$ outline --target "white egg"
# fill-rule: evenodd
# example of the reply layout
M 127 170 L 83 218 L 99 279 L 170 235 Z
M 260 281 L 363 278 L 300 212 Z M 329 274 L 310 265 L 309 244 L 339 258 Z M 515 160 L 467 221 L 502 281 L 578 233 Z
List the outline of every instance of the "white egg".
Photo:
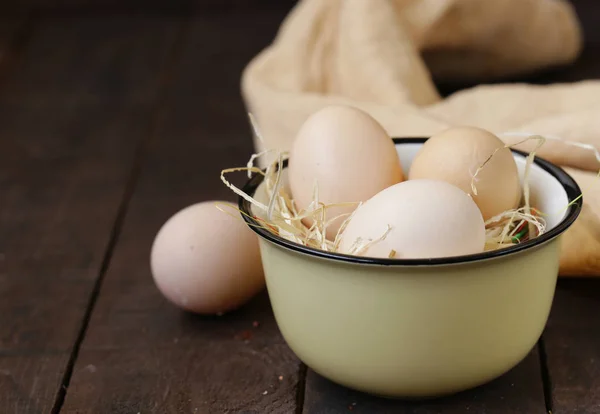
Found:
M 318 189 L 319 201 L 327 205 L 345 203 L 356 203 L 331 207 L 324 212 L 325 221 L 331 221 L 326 230 L 327 237 L 332 241 L 336 236 L 339 228 L 358 203 L 365 201 L 385 188 L 404 180 L 403 172 L 394 143 L 383 127 L 369 114 L 357 108 L 341 105 L 330 105 L 312 114 L 303 124 L 298 132 L 290 151 L 289 166 L 289 184 L 295 204 L 300 210 L 304 210 L 314 201 L 315 184 Z M 308 217 L 303 220 L 307 226 L 312 226 L 312 219 Z
M 158 288 L 167 299 L 179 307 L 192 312 L 207 314 L 215 314 L 230 311 L 244 304 L 264 287 L 264 279 L 257 237 L 239 217 L 233 217 L 217 208 L 214 201 L 207 201 L 184 208 L 169 219 L 161 228 L 155 238 L 151 252 L 151 268 L 154 280 Z M 237 214 L 232 208 L 231 210 L 232 214 Z
M 378 193 L 358 208 L 343 232 L 338 250 L 340 253 L 353 254 L 356 241 L 360 239 L 363 243 L 381 238 L 389 228 L 386 238 L 373 244 L 365 251 L 355 253 L 362 256 L 386 258 L 393 252 L 392 256 L 399 259 L 430 258 L 438 258 L 483 252 L 485 245 L 485 226 L 481 212 L 473 200 L 463 191 L 457 187 L 442 181 L 422 179 L 405 181 L 390 187 Z

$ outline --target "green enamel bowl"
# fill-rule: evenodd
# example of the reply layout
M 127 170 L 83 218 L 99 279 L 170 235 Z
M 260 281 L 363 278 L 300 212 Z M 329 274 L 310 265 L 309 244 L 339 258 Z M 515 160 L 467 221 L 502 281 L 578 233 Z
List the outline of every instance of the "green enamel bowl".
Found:
M 267 287 L 277 324 L 286 342 L 301 361 L 320 375 L 346 387 L 376 395 L 397 398 L 429 398 L 450 394 L 481 385 L 502 375 L 517 365 L 534 347 L 545 327 L 553 299 L 558 274 L 561 236 L 575 221 L 582 207 L 581 191 L 574 180 L 559 167 L 537 157 L 530 171 L 531 200 L 533 205 L 547 214 L 548 231 L 537 238 L 503 250 L 449 258 L 419 259 L 383 259 L 335 254 L 301 246 L 260 228 L 255 219 L 242 215 L 250 227 L 258 234 Z M 407 172 L 414 157 L 427 138 L 394 139 L 401 163 Z M 243 191 L 265 201 L 261 175 L 254 175 Z M 261 216 L 260 212 L 244 199 L 240 199 L 240 208 L 245 214 Z M 526 162 L 524 153 L 513 151 L 522 179 Z

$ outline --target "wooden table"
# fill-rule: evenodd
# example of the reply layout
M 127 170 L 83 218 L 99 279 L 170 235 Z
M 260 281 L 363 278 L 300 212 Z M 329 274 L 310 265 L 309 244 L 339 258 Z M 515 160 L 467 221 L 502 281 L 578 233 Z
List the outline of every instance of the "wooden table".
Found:
M 449 398 L 411 403 L 377 399 L 336 386 L 304 367 L 286 346 L 274 321 L 266 292 L 238 311 L 222 317 L 200 317 L 183 313 L 166 302 L 154 286 L 149 269 L 149 247 L 160 225 L 181 207 L 207 199 L 234 199 L 217 177 L 222 168 L 244 164 L 252 150 L 249 126 L 239 92 L 240 72 L 249 59 L 270 42 L 292 2 L 235 2 L 232 10 L 217 1 L 177 1 L 164 8 L 159 2 L 73 1 L 30 1 L 4 8 L 0 20 L 0 413 L 325 413 L 546 413 L 600 413 L 600 280 L 561 280 L 544 338 L 520 365 L 494 382 Z M 588 36 L 587 49 L 576 65 L 523 79 L 543 83 L 600 77 L 599 5 L 590 0 L 576 2 Z M 440 86 L 447 93 L 459 86 Z

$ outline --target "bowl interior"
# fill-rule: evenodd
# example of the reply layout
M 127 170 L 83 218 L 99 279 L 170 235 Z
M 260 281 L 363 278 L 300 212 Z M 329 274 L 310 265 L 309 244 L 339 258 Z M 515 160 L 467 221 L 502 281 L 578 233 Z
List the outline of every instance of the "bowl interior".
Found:
M 562 184 L 551 174 L 545 170 L 537 163 L 533 163 L 531 166 L 528 179 L 530 188 L 530 204 L 541 211 L 546 214 L 547 230 L 554 228 L 564 219 L 568 211 L 569 198 Z M 413 160 L 423 144 L 418 142 L 396 142 L 396 149 L 405 174 L 407 176 Z M 522 183 L 524 182 L 524 178 L 526 166 L 526 155 L 518 152 L 513 152 Z M 259 201 L 266 204 L 268 201 L 264 185 L 261 184 L 255 194 L 255 198 Z M 282 182 L 289 194 L 288 178 L 287 173 L 288 171 L 286 167 L 282 172 Z M 264 212 L 252 205 L 253 213 L 262 218 L 266 218 Z
M 564 187 L 555 177 L 541 167 L 536 163 L 532 163 L 531 166 L 528 179 L 530 191 L 530 204 L 542 212 L 546 214 L 547 230 L 554 228 L 564 219 L 568 211 L 569 199 Z M 406 143 L 396 144 L 396 149 L 404 171 L 407 176 L 413 160 L 423 144 L 410 142 Z M 526 155 L 518 152 L 513 152 L 519 173 L 522 184 L 523 183 L 526 169 Z
M 296 244 L 256 226 L 260 224 L 247 216 L 243 217 L 260 236 L 283 247 L 308 254 L 330 259 L 356 263 L 393 266 L 445 265 L 449 263 L 459 263 L 490 259 L 518 252 L 543 243 L 556 237 L 566 230 L 575 220 L 581 210 L 582 204 L 581 192 L 575 181 L 563 170 L 544 160 L 536 158 L 529 171 L 530 205 L 541 211 L 545 216 L 547 227 L 544 234 L 534 239 L 507 248 L 464 256 L 448 258 L 416 259 L 386 259 L 349 256 L 337 253 L 325 252 Z M 427 138 L 395 138 L 396 149 L 406 176 L 414 158 Z M 262 176 L 255 175 L 247 184 L 244 190 L 258 201 L 266 205 L 268 200 Z M 512 149 L 522 183 L 524 179 L 527 161 L 527 154 Z M 240 208 L 244 211 L 264 219 L 267 213 L 240 198 Z M 287 176 L 288 170 L 285 165 L 281 173 L 282 184 L 290 195 Z

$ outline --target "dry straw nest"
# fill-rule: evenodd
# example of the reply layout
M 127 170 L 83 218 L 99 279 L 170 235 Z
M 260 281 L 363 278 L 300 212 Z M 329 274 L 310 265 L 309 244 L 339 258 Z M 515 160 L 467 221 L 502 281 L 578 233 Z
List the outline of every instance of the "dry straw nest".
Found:
M 315 185 L 312 202 L 304 210 L 299 210 L 284 185 L 282 179 L 283 163 L 288 153 L 275 150 L 268 150 L 251 156 L 245 167 L 229 168 L 223 170 L 220 177 L 224 184 L 235 193 L 248 201 L 256 208 L 262 212 L 260 217 L 253 217 L 260 227 L 290 241 L 309 247 L 331 252 L 337 252 L 341 236 L 348 222 L 352 219 L 353 213 L 336 216 L 326 220 L 327 209 L 344 205 L 354 205 L 358 207 L 361 203 L 324 204 L 319 200 L 318 186 Z M 538 237 L 546 231 L 546 213 L 530 205 L 529 174 L 537 151 L 548 140 L 561 140 L 554 137 L 544 137 L 540 135 L 526 134 L 523 140 L 511 145 L 506 145 L 495 150 L 477 169 L 472 175 L 471 188 L 473 195 L 477 195 L 476 178 L 498 151 L 520 145 L 529 140 L 536 140 L 538 145 L 527 155 L 522 187 L 522 202 L 518 208 L 505 211 L 485 221 L 486 233 L 485 251 L 505 248 Z M 241 190 L 225 178 L 227 174 L 244 171 L 250 179 L 254 173 L 264 175 L 264 187 L 268 203 L 263 203 Z M 371 240 L 356 239 L 349 254 L 360 256 L 373 244 L 385 239 L 391 228 L 390 226 L 379 238 Z M 326 238 L 326 230 L 329 224 L 343 216 L 345 218 L 334 239 L 330 240 Z M 256 159 L 267 155 L 274 155 L 275 159 L 264 171 L 255 166 Z M 600 163 L 600 154 L 597 149 L 586 144 L 567 142 L 569 144 L 593 151 Z M 250 120 L 258 139 L 263 140 L 251 114 Z M 232 206 L 220 205 L 220 209 L 231 214 L 247 214 L 235 208 L 236 213 L 225 211 Z M 392 250 L 388 257 L 393 258 L 396 253 Z M 564 207 L 565 211 L 577 199 Z M 309 227 L 306 222 L 312 223 Z

